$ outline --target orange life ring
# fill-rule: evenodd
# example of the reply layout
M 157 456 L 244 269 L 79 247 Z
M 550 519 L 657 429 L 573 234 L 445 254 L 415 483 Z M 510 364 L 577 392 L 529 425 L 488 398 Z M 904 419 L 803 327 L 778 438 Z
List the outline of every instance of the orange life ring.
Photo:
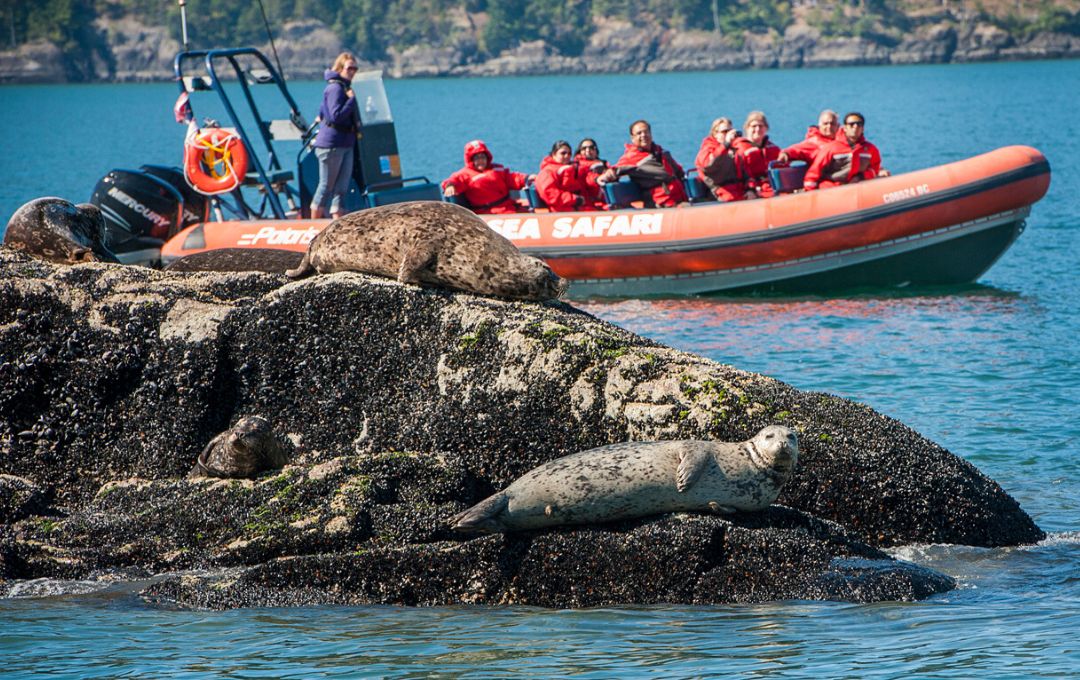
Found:
M 248 158 L 243 142 L 233 129 L 225 128 L 208 128 L 203 130 L 196 130 L 185 139 L 184 162 L 185 176 L 189 185 L 201 193 L 211 195 L 231 192 L 239 186 L 247 172 Z

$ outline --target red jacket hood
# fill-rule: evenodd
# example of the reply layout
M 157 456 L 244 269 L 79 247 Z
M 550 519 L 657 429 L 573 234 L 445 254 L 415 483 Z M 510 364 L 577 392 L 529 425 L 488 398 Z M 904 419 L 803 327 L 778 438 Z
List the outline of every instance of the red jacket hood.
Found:
M 711 152 L 726 151 L 728 147 L 725 146 L 724 143 L 718 140 L 714 136 L 710 135 L 703 138 L 699 149 L 709 148 L 707 149 Z
M 493 157 L 490 151 L 486 145 L 482 140 L 477 139 L 466 143 L 464 147 L 464 160 L 465 166 L 473 170 L 477 170 L 472 161 L 472 156 L 480 153 L 487 154 L 489 166 L 493 164 Z
M 852 149 L 859 145 L 867 145 L 868 142 L 865 136 L 860 137 L 857 141 L 853 143 L 849 141 L 846 134 L 841 130 L 832 141 L 841 143 L 845 148 Z
M 573 162 L 568 163 L 564 164 L 560 163 L 550 156 L 547 156 L 542 160 L 540 165 L 540 169 L 543 170 L 550 166 L 555 166 L 556 168 L 565 166 L 569 166 L 573 164 Z
M 654 142 L 653 142 L 651 147 L 646 150 L 641 150 L 636 144 L 630 143 L 624 143 L 625 153 L 649 153 L 662 154 L 663 150 L 661 146 Z
M 836 137 L 828 137 L 821 132 L 818 126 L 814 125 L 808 127 L 804 140 L 814 138 L 821 140 L 822 142 L 834 140 Z

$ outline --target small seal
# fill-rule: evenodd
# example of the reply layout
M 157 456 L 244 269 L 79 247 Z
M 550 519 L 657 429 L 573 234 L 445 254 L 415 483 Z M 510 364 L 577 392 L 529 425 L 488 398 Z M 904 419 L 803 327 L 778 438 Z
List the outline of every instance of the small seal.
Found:
M 283 274 L 289 269 L 297 266 L 302 262 L 303 252 L 268 248 L 222 248 L 193 254 L 178 259 L 165 266 L 164 271 L 181 272 L 212 271 L 221 272 L 240 272 L 253 271 L 277 274 Z
M 351 213 L 332 222 L 312 240 L 301 264 L 285 274 L 297 279 L 309 274 L 354 271 L 396 278 L 403 283 L 426 283 L 475 293 L 530 300 L 545 300 L 559 297 L 567 289 L 567 282 L 554 274 L 542 260 L 523 254 L 507 239 L 494 231 L 471 211 L 455 204 L 429 201 L 419 201 L 378 207 Z
M 88 204 L 75 205 L 65 199 L 54 197 L 44 197 L 30 201 L 19 208 L 12 216 L 7 225 L 3 242 L 5 246 L 23 251 L 40 259 L 59 264 L 74 264 L 84 262 L 103 262 L 118 263 L 116 256 L 104 245 L 103 236 L 105 227 L 102 215 L 96 206 Z
M 717 513 L 761 510 L 771 505 L 797 465 L 798 447 L 796 434 L 785 426 L 769 425 L 747 442 L 731 443 L 692 440 L 619 443 L 565 456 L 533 469 L 501 491 L 451 519 L 453 529 L 464 533 L 497 533 L 573 524 L 588 524 L 678 511 L 711 511 Z
M 234 478 L 251 478 L 263 471 L 283 467 L 288 461 L 288 454 L 285 448 L 273 434 L 270 422 L 262 416 L 248 416 L 242 418 L 228 430 L 217 435 L 206 445 L 188 475 L 189 479 L 205 477 Z

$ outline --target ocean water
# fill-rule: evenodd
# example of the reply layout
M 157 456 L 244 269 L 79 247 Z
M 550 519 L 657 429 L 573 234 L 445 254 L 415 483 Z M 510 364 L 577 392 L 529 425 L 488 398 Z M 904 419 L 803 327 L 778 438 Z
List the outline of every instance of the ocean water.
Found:
M 976 465 L 1013 495 L 1050 537 L 1037 546 L 999 549 L 933 545 L 902 546 L 895 554 L 955 576 L 960 588 L 920 603 L 845 604 L 788 601 L 756 606 L 620 608 L 562 611 L 522 608 L 395 608 L 252 609 L 219 613 L 149 609 L 135 594 L 145 583 L 23 583 L 17 597 L 0 601 L 2 677 L 98 678 L 129 677 L 675 677 L 1066 677 L 1080 675 L 1080 417 L 1080 292 L 1080 169 L 1080 61 L 748 72 L 403 81 L 387 83 L 406 174 L 440 179 L 460 165 L 462 144 L 478 136 L 488 142 L 498 162 L 532 172 L 555 139 L 594 136 L 606 158 L 617 158 L 631 120 L 649 118 L 657 140 L 689 165 L 712 118 L 764 108 L 781 145 L 797 140 L 820 108 L 863 111 L 888 168 L 899 172 L 947 162 L 1013 143 L 1031 144 L 1046 153 L 1054 173 L 1049 193 L 1033 210 L 1024 235 L 979 282 L 965 287 L 852 292 L 840 297 L 721 297 L 585 300 L 580 308 L 669 345 L 815 390 L 855 399 L 906 423 Z M 95 181 L 110 168 L 179 162 L 183 129 L 172 121 L 173 85 L 0 86 L 0 123 L 9 136 L 0 163 L 0 223 L 28 199 L 50 194 L 86 201 Z M 297 82 L 291 90 L 312 117 L 322 88 L 318 82 Z

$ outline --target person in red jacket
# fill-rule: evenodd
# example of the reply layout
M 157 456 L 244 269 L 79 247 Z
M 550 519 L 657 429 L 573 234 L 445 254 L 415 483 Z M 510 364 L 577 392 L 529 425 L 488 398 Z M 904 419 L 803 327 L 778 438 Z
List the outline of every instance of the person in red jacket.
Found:
M 751 111 L 744 124 L 743 136 L 735 141 L 736 154 L 742 162 L 745 175 L 746 197 L 751 198 L 759 197 L 766 198 L 775 194 L 769 175 L 769 163 L 775 161 L 786 163 L 787 157 L 778 146 L 769 140 L 768 135 L 769 126 L 765 114 L 760 111 Z
M 808 169 L 804 179 L 804 189 L 809 191 L 821 188 L 827 188 L 888 175 L 888 171 L 881 168 L 881 158 L 877 147 L 864 137 L 865 119 L 861 113 L 853 112 L 844 115 L 844 127 L 834 140 L 821 148 Z
M 468 203 L 468 207 L 478 214 L 496 214 L 522 212 L 524 208 L 511 198 L 510 191 L 523 189 L 534 177 L 520 172 L 513 172 L 501 165 L 492 163 L 492 155 L 482 140 L 474 140 L 467 143 L 464 148 L 465 167 L 455 172 L 442 183 L 443 192 L 446 197 L 463 196 Z
M 586 182 L 588 168 L 573 161 L 571 146 L 567 141 L 559 140 L 554 143 L 550 155 L 541 160 L 541 171 L 537 174 L 535 185 L 538 193 L 551 210 L 558 212 L 579 210 L 583 211 L 596 210 L 601 207 L 589 196 L 589 188 Z
M 631 142 L 625 145 L 625 151 L 615 165 L 607 169 L 598 179 L 601 183 L 615 181 L 621 176 L 629 176 L 641 189 L 649 207 L 672 207 L 688 201 L 682 182 L 685 172 L 669 153 L 653 141 L 651 127 L 647 121 L 637 120 L 630 127 Z
M 814 156 L 819 149 L 833 140 L 838 132 L 838 114 L 834 111 L 828 109 L 821 112 L 816 126 L 809 126 L 804 140 L 788 147 L 784 151 L 790 161 L 800 160 L 808 164 L 812 163 Z
M 585 178 L 587 189 L 586 197 L 598 205 L 603 205 L 604 201 L 603 191 L 598 181 L 599 176 L 609 167 L 606 160 L 600 158 L 598 146 L 595 140 L 591 138 L 584 138 L 579 143 L 575 157 L 575 162 L 584 169 L 586 173 Z
M 698 175 L 718 200 L 725 202 L 744 200 L 746 198 L 745 181 L 741 158 L 735 153 L 733 146 L 738 134 L 730 119 L 722 117 L 714 120 L 710 128 L 710 134 L 703 139 L 695 160 Z

